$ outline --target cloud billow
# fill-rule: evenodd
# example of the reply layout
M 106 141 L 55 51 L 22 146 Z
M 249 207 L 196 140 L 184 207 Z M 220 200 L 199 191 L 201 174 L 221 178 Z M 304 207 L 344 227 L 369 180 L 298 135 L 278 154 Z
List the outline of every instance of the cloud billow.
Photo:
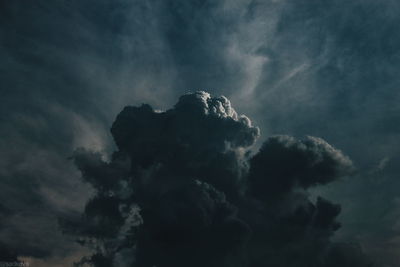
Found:
M 320 197 L 314 202 L 309 199 L 307 189 L 319 185 L 324 185 L 352 173 L 355 169 L 349 158 L 320 138 L 308 137 L 302 140 L 287 136 L 276 136 L 268 138 L 257 153 L 250 151 L 261 133 L 246 116 L 238 115 L 226 97 L 214 98 L 204 91 L 182 95 L 177 104 L 167 111 L 156 111 L 151 106 L 125 107 L 113 123 L 111 131 L 118 148 L 109 162 L 103 160 L 101 154 L 80 149 L 76 151 L 73 158 L 84 179 L 96 189 L 96 194 L 87 204 L 83 215 L 79 218 L 63 220 L 62 225 L 66 232 L 77 235 L 80 243 L 93 249 L 94 254 L 82 259 L 81 264 L 88 263 L 97 266 L 177 267 L 182 266 L 240 266 L 245 267 L 268 266 L 316 266 L 320 267 L 345 266 L 368 266 L 364 256 L 356 258 L 351 255 L 362 255 L 360 248 L 332 242 L 330 238 L 341 225 L 336 220 L 341 207 Z
M 354 170 L 351 160 L 326 142 L 319 138 L 308 136 L 303 140 L 298 140 L 289 136 L 275 136 L 267 139 L 260 150 L 251 160 L 251 167 L 249 175 L 249 179 L 254 194 L 261 198 L 269 197 L 266 194 L 280 196 L 296 187 L 306 189 L 318 185 L 323 185 L 331 182 L 342 176 L 350 174 Z

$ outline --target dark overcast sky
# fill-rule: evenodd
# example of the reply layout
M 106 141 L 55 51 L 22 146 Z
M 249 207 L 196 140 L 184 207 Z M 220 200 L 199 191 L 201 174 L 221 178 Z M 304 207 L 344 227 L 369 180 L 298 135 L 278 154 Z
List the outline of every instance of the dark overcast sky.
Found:
M 224 95 L 229 98 L 237 111 L 248 116 L 262 131 L 261 141 L 274 134 L 309 135 L 321 137 L 348 155 L 357 167 L 357 175 L 311 191 L 343 205 L 339 218 L 343 226 L 335 235 L 337 240 L 356 240 L 365 252 L 390 267 L 400 263 L 400 182 L 399 178 L 400 98 L 400 2 L 396 0 L 225 0 L 218 1 L 188 0 L 60 0 L 44 1 L 2 0 L 0 7 L 0 242 L 40 266 L 68 265 L 85 253 L 58 230 L 57 217 L 81 212 L 92 189 L 81 182 L 79 172 L 68 159 L 77 147 L 103 151 L 106 155 L 116 148 L 108 129 L 123 106 L 149 103 L 156 109 L 164 110 L 172 106 L 181 94 L 204 89 L 214 96 Z

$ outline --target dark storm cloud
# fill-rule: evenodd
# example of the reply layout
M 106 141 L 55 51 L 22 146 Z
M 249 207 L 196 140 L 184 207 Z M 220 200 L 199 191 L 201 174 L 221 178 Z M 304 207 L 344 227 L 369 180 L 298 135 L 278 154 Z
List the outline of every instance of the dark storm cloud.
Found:
M 93 185 L 98 193 L 87 203 L 82 219 L 61 221 L 66 232 L 77 235 L 81 243 L 93 249 L 95 254 L 82 259 L 81 263 L 91 263 L 95 266 L 279 266 L 364 266 L 367 261 L 364 256 L 352 257 L 352 247 L 331 242 L 330 238 L 340 226 L 337 219 L 341 207 L 320 197 L 314 202 L 309 199 L 308 188 L 329 183 L 351 173 L 354 168 L 350 159 L 321 139 L 310 136 L 300 140 L 287 136 L 270 137 L 255 155 L 251 156 L 250 150 L 259 136 L 259 131 L 246 116 L 237 114 L 226 97 L 213 98 L 205 91 L 182 95 L 175 107 L 163 112 L 154 110 L 150 105 L 124 107 L 110 129 L 118 148 L 110 162 L 102 161 L 100 154 L 82 150 L 76 151 L 74 159 L 85 181 Z
M 397 203 L 398 174 L 398 102 L 399 68 L 398 51 L 400 36 L 397 30 L 400 8 L 398 2 L 389 0 L 323 1 L 268 0 L 190 1 L 130 1 L 126 0 L 70 1 L 63 0 L 30 2 L 16 0 L 0 2 L 0 93 L 2 101 L 0 108 L 1 203 L 8 210 L 0 224 L 0 241 L 17 249 L 19 255 L 32 256 L 31 248 L 48 257 L 37 265 L 66 263 L 64 241 L 56 228 L 56 217 L 77 214 L 92 192 L 80 183 L 78 173 L 65 161 L 76 147 L 82 146 L 98 151 L 110 151 L 112 146 L 107 129 L 123 105 L 147 103 L 162 109 L 169 107 L 177 97 L 188 90 L 206 89 L 215 94 L 226 94 L 241 112 L 245 112 L 268 134 L 316 135 L 322 137 L 348 153 L 360 168 L 361 176 L 348 180 L 339 180 L 327 186 L 309 188 L 312 194 L 319 193 L 342 204 L 341 221 L 345 222 L 338 233 L 346 240 L 357 236 L 367 250 L 390 266 L 399 263 L 397 249 L 399 207 Z M 113 155 L 119 162 L 108 165 L 99 155 L 82 153 L 81 170 L 86 169 L 88 180 L 96 183 L 96 190 L 103 190 L 112 183 L 107 177 L 124 175 L 127 155 Z M 234 176 L 234 169 L 240 166 L 240 173 L 244 173 L 248 166 L 240 149 L 223 158 L 230 167 L 213 166 L 224 177 Z M 40 236 L 53 236 L 54 243 L 36 244 Z M 232 193 L 243 181 L 242 174 L 231 188 Z M 97 167 L 104 171 L 103 180 L 98 178 Z M 385 159 L 389 159 L 383 168 L 377 166 Z M 240 162 L 233 160 L 240 153 Z M 118 254 L 130 254 L 129 249 Z M 222 160 L 218 153 L 213 159 Z M 47 261 L 56 254 L 58 258 Z
M 277 136 L 275 137 L 270 137 L 263 145 L 259 153 L 251 159 L 251 165 L 249 177 L 252 193 L 261 198 L 273 198 L 273 195 L 281 195 L 289 192 L 296 188 L 301 188 L 306 189 L 313 186 L 326 184 L 331 182 L 338 178 L 350 174 L 353 167 L 350 159 L 321 139 L 314 137 L 307 137 L 303 140 L 298 140 L 289 136 Z
M 238 116 L 226 98 L 212 98 L 206 93 L 201 92 L 191 95 L 183 95 L 173 109 L 160 113 L 154 112 L 150 106 L 146 105 L 139 107 L 127 107 L 119 114 L 111 129 L 116 143 L 121 152 L 128 153 L 132 160 L 136 162 L 135 171 L 140 172 L 150 166 L 154 166 L 154 171 L 167 176 L 171 174 L 176 177 L 189 175 L 214 184 L 218 190 L 221 186 L 226 190 L 231 189 L 233 194 L 240 184 L 242 165 L 245 165 L 244 159 L 246 151 L 245 149 L 253 144 L 258 136 L 259 132 L 258 128 L 252 127 L 250 120 L 244 116 Z M 153 183 L 150 179 L 141 183 Z M 208 129 L 208 134 L 203 130 Z

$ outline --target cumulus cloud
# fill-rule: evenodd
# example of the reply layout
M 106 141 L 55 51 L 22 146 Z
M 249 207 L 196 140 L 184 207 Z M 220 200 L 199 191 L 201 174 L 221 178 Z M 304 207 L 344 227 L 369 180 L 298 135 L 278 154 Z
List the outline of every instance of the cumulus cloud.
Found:
M 324 185 L 352 173 L 354 168 L 349 158 L 322 139 L 309 136 L 301 140 L 288 136 L 276 136 L 268 138 L 257 153 L 250 151 L 261 133 L 245 115 L 238 115 L 226 97 L 213 97 L 208 93 L 200 91 L 183 95 L 174 107 L 164 112 L 156 111 L 149 105 L 124 107 L 110 129 L 118 148 L 107 163 L 99 153 L 79 149 L 72 157 L 81 172 L 84 180 L 96 189 L 96 195 L 87 203 L 83 215 L 63 220 L 62 225 L 66 232 L 77 236 L 80 243 L 92 249 L 93 254 L 82 259 L 80 263 L 101 266 L 177 267 L 182 266 L 280 266 L 284 267 L 295 266 L 366 266 L 365 256 L 352 257 L 350 245 L 333 243 L 330 238 L 340 226 L 337 217 L 341 210 L 340 206 L 320 197 L 312 203 L 306 189 L 319 185 Z
M 346 151 L 362 170 L 371 170 L 382 158 L 389 157 L 390 162 L 382 161 L 383 169 L 368 174 L 380 179 L 353 179 L 329 185 L 323 195 L 342 204 L 341 221 L 347 226 L 341 228 L 340 235 L 346 237 L 363 236 L 363 248 L 369 248 L 369 252 L 380 251 L 376 256 L 390 266 L 398 263 L 397 243 L 390 242 L 398 233 L 389 231 L 397 222 L 398 207 L 392 204 L 398 195 L 398 125 L 399 42 L 399 5 L 397 1 L 387 0 L 380 1 L 364 0 L 347 1 L 245 0 L 214 1 L 208 0 L 162 0 L 30 1 L 0 1 L 0 23 L 1 87 L 0 164 L 1 204 L 0 241 L 19 255 L 44 258 L 39 265 L 54 256 L 62 263 L 67 249 L 55 226 L 55 217 L 80 211 L 91 191 L 80 184 L 77 173 L 65 160 L 76 146 L 109 150 L 107 129 L 123 105 L 145 102 L 165 111 L 181 93 L 193 88 L 211 88 L 213 94 L 225 94 L 235 102 L 235 107 L 250 116 L 265 134 L 287 133 L 300 136 L 311 134 L 321 136 Z M 190 155 L 210 158 L 209 162 L 204 161 L 198 170 L 211 169 L 210 163 L 223 179 L 215 181 L 203 170 L 203 175 L 216 190 L 223 191 L 230 202 L 246 194 L 262 206 L 266 204 L 266 194 L 258 194 L 251 183 L 271 184 L 261 173 L 255 178 L 246 178 L 250 163 L 247 159 L 248 150 L 231 141 L 219 146 L 227 150 L 226 155 L 203 153 Z M 130 175 L 130 159 L 136 155 L 116 154 L 117 162 L 104 162 L 104 156 L 77 151 L 82 159 L 79 164 L 96 190 L 129 198 L 133 187 L 125 178 L 116 183 L 107 177 Z M 268 192 L 283 214 L 297 207 L 292 203 L 307 203 L 304 191 L 312 190 L 311 185 L 299 185 L 299 179 L 293 177 L 284 196 Z M 161 170 L 168 172 L 173 168 L 151 164 L 151 168 L 134 168 L 145 184 Z M 221 99 L 216 105 L 209 103 L 205 109 L 217 116 L 235 116 L 227 112 L 217 115 L 225 102 Z M 130 249 L 121 249 L 114 258 L 118 267 L 125 256 L 131 254 Z M 136 205 L 124 211 L 133 219 L 137 211 Z M 243 203 L 234 203 L 242 214 L 247 206 Z M 97 167 L 105 172 L 102 178 L 97 177 Z M 137 155 L 143 166 L 150 161 Z M 36 242 L 43 236 L 52 236 L 41 243 Z M 246 216 L 259 216 L 250 209 Z M 127 224 L 125 219 L 121 228 L 127 229 Z M 229 183 L 229 177 L 235 177 L 235 182 Z M 146 154 L 152 156 L 151 145 Z M 264 169 L 265 174 L 276 170 Z M 327 182 L 326 178 L 316 183 Z
M 313 186 L 327 184 L 343 176 L 350 174 L 354 168 L 351 160 L 340 151 L 330 145 L 322 139 L 309 136 L 302 140 L 298 140 L 290 136 L 275 136 L 267 139 L 258 153 L 251 160 L 251 167 L 249 177 L 252 193 L 261 198 L 268 198 L 275 195 L 281 195 L 291 191 L 296 187 L 306 189 Z
M 226 98 L 211 98 L 209 94 L 204 92 L 200 92 L 182 96 L 174 108 L 162 113 L 157 113 L 148 105 L 143 105 L 139 107 L 126 107 L 118 116 L 111 129 L 113 135 L 120 152 L 128 155 L 132 162 L 132 171 L 143 177 L 139 182 L 145 186 L 149 185 L 149 190 L 163 190 L 164 179 L 159 181 L 158 176 L 166 176 L 170 179 L 186 179 L 187 176 L 197 178 L 212 184 L 219 190 L 223 189 L 228 194 L 236 194 L 242 182 L 242 173 L 247 164 L 245 160 L 247 148 L 255 142 L 259 134 L 259 129 L 252 126 L 250 120 L 244 116 L 238 116 Z

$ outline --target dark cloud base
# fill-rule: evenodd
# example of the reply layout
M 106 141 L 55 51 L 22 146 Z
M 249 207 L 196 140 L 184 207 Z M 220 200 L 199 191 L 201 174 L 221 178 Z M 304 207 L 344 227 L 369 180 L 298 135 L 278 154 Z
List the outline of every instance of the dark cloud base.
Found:
M 324 185 L 353 173 L 355 168 L 349 158 L 320 138 L 308 137 L 301 140 L 288 136 L 276 136 L 268 138 L 257 153 L 250 152 L 260 133 L 246 116 L 238 115 L 226 97 L 213 98 L 205 91 L 182 95 L 174 107 L 166 111 L 155 111 L 151 106 L 125 107 L 113 123 L 111 131 L 118 149 L 109 162 L 103 160 L 101 154 L 80 149 L 75 152 L 73 158 L 84 179 L 96 189 L 96 194 L 87 204 L 83 215 L 74 219 L 62 219 L 61 224 L 65 232 L 77 236 L 80 243 L 91 248 L 94 254 L 85 258 L 77 265 L 110 266 L 166 267 L 193 266 L 227 266 L 256 267 L 260 266 L 291 267 L 340 267 L 372 266 L 358 246 L 333 242 L 331 238 L 340 227 L 337 217 L 341 210 L 340 206 L 320 197 L 312 202 L 306 190 L 319 185 Z

